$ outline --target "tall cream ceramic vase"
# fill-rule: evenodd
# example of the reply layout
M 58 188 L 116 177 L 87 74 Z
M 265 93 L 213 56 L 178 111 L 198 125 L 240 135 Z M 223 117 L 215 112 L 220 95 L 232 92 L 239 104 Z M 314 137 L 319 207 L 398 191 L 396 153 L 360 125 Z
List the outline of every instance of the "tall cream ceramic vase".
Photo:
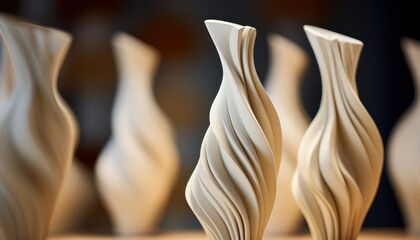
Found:
M 403 212 L 404 217 L 408 232 L 413 234 L 420 235 L 420 98 L 418 94 L 420 93 L 420 42 L 406 38 L 402 40 L 402 48 L 404 52 L 411 71 L 413 76 L 415 88 L 415 99 L 410 107 L 397 123 L 390 136 L 388 152 L 389 153 L 388 166 L 388 170 L 398 199 Z
M 218 93 L 212 105 L 210 112 L 210 125 L 204 137 L 199 161 L 188 183 L 186 190 L 186 198 L 189 205 L 202 225 L 209 239 L 232 239 L 243 240 L 248 239 L 261 240 L 275 200 L 277 174 L 281 155 L 281 131 L 277 114 L 256 73 L 254 66 L 253 51 L 256 32 L 255 28 L 214 20 L 207 20 L 205 23 L 219 54 L 223 70 L 223 79 Z
M 177 181 L 179 165 L 179 159 L 173 130 L 169 120 L 161 110 L 155 100 L 153 93 L 153 78 L 158 62 L 158 54 L 156 50 L 131 36 L 124 33 L 115 34 L 112 42 L 120 78 L 112 115 L 112 137 L 101 154 L 96 167 L 96 176 L 100 194 L 110 214 L 114 229 L 117 234 L 126 235 L 149 234 L 157 230 L 162 214 L 165 209 L 172 191 Z
M 268 36 L 268 41 L 271 57 L 271 62 L 266 87 L 267 91 L 280 119 L 282 128 L 282 159 L 278 176 L 276 198 L 270 220 L 267 226 L 266 232 L 277 234 L 292 234 L 298 232 L 301 228 L 303 217 L 299 208 L 292 194 L 291 187 L 291 183 L 297 161 L 297 155 L 300 142 L 309 124 L 309 121 L 302 104 L 300 96 L 300 88 L 303 77 L 308 65 L 308 57 L 305 51 L 300 47 L 291 41 L 277 34 L 272 34 Z
M 305 134 L 300 145 L 298 155 L 298 163 L 292 184 L 292 191 L 300 207 L 309 226 L 313 239 L 323 240 L 344 239 L 349 240 L 356 239 L 361 230 L 362 224 L 376 193 L 383 165 L 383 146 L 379 132 L 374 122 L 360 101 L 358 95 L 355 76 L 358 61 L 363 45 L 360 41 L 331 31 L 311 26 L 305 26 L 304 28 L 314 51 L 319 65 L 322 81 L 322 95 L 321 104 L 318 112 Z
M 52 213 L 62 182 L 71 163 L 74 151 L 76 138 L 76 126 L 68 109 L 61 98 L 56 87 L 57 76 L 62 63 L 71 41 L 70 35 L 58 30 L 37 26 L 6 15 L 0 15 L 1 66 L 0 83 L 0 212 L 0 239 L 20 239 L 43 240 L 47 237 Z

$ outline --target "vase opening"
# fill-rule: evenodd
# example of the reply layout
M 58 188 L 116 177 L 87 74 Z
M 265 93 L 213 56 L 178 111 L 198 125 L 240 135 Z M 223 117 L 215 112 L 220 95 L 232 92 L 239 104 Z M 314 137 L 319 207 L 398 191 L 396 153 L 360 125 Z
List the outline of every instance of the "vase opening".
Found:
M 345 35 L 321 28 L 313 26 L 307 25 L 305 25 L 304 28 L 305 31 L 310 33 L 321 38 L 331 41 L 337 40 L 341 42 L 344 42 L 356 45 L 360 45 L 363 46 L 363 42 L 354 38 Z

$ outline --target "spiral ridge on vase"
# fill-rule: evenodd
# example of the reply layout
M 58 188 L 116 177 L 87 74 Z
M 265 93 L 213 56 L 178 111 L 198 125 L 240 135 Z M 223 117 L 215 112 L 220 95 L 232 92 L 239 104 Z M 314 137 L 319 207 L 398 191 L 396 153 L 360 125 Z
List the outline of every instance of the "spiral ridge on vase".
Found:
M 277 173 L 279 167 L 281 154 L 281 130 L 277 114 L 256 73 L 253 60 L 253 50 L 256 33 L 254 28 L 216 20 L 207 20 L 205 23 L 219 54 L 223 70 L 223 79 L 218 93 L 212 105 L 210 112 L 210 125 L 203 139 L 199 161 L 187 185 L 186 192 L 186 200 L 203 227 L 209 239 L 261 239 L 270 216 L 275 197 Z
M 0 80 L 0 165 L 0 239 L 24 239 L 43 240 L 47 238 L 53 208 L 63 180 L 70 165 L 73 156 L 77 134 L 77 127 L 68 108 L 58 93 L 56 83 L 58 73 L 71 41 L 71 36 L 65 32 L 35 25 L 7 15 L 0 14 L 1 73 Z
M 156 231 L 162 215 L 177 180 L 179 165 L 179 158 L 173 129 L 169 120 L 159 107 L 153 95 L 153 78 L 159 59 L 158 52 L 150 46 L 125 33 L 118 33 L 113 38 L 112 43 L 119 73 L 119 83 L 112 114 L 112 136 L 100 155 L 95 169 L 98 188 L 101 196 L 110 215 L 115 231 L 119 234 L 125 235 L 144 234 Z
M 306 51 L 292 41 L 278 34 L 271 34 L 267 37 L 271 58 L 271 62 L 266 83 L 267 92 L 271 99 L 281 122 L 282 130 L 282 153 L 280 169 L 278 174 L 277 185 L 276 199 L 266 232 L 272 234 L 293 234 L 299 232 L 303 221 L 303 216 L 292 194 L 291 184 L 293 175 L 297 164 L 297 155 L 300 142 L 309 124 L 309 119 L 303 107 L 300 95 L 300 89 L 303 76 L 307 69 L 309 60 Z
M 369 114 L 360 101 L 357 92 L 355 76 L 357 65 L 363 45 L 360 41 L 331 31 L 311 26 L 305 26 L 304 28 L 313 49 L 319 65 L 322 81 L 323 92 L 319 111 L 306 132 L 299 147 L 298 158 L 298 163 L 293 181 L 292 191 L 304 215 L 314 239 L 356 239 L 378 188 L 380 176 L 383 164 L 383 145 L 378 129 Z

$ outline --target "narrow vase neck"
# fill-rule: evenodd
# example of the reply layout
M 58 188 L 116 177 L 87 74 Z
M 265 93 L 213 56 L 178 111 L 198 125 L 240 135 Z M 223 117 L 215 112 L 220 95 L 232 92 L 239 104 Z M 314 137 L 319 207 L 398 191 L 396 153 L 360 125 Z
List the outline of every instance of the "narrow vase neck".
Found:
M 224 74 L 231 74 L 232 76 L 225 79 L 229 80 L 236 80 L 243 81 L 250 80 L 257 77 L 255 70 L 253 54 L 253 50 L 256 34 L 255 28 L 233 24 L 226 24 L 225 22 L 216 20 L 207 20 L 205 23 L 218 52 L 221 61 Z M 241 83 L 244 85 L 247 83 L 243 82 Z
M 55 86 L 59 70 L 69 47 L 72 37 L 68 34 L 59 30 L 42 27 L 13 18 L 6 15 L 0 15 L 0 37 L 3 47 L 3 55 L 10 60 L 7 64 L 7 78 L 14 78 L 7 81 L 13 81 L 15 86 L 28 85 L 34 84 Z M 54 90 L 54 87 L 41 88 L 45 91 Z
M 118 71 L 122 82 L 124 84 L 128 87 L 133 87 L 137 90 L 150 90 L 153 86 L 153 76 L 159 63 L 159 56 L 157 51 L 152 47 L 125 33 L 119 33 L 114 36 L 113 41 L 114 54 L 116 58 Z
M 401 42 L 401 45 L 408 65 L 411 73 L 414 85 L 415 93 L 415 99 L 416 105 L 420 107 L 420 98 L 419 93 L 420 95 L 420 42 L 416 40 L 408 38 L 403 38 Z
M 355 78 L 358 62 L 363 45 L 360 41 L 343 35 L 319 28 L 305 26 L 305 30 L 312 47 L 314 50 L 321 74 L 323 91 L 322 98 L 323 102 L 328 100 L 329 102 L 344 101 L 336 98 L 344 93 L 340 91 L 349 87 L 357 94 L 357 90 Z
M 271 34 L 268 38 L 269 48 L 270 46 L 271 62 L 268 74 L 268 88 L 276 92 L 276 97 L 283 99 L 285 103 L 294 103 L 299 102 L 299 93 L 302 79 L 308 65 L 308 57 L 304 50 L 289 40 L 279 35 Z

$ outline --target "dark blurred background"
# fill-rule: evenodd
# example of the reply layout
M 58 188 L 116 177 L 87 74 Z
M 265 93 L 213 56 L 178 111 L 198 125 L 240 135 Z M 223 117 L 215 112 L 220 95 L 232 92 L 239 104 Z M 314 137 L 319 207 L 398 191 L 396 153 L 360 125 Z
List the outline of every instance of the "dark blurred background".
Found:
M 74 39 L 60 75 L 59 86 L 62 94 L 72 108 L 79 122 L 81 133 L 77 156 L 91 170 L 99 153 L 110 135 L 110 114 L 117 80 L 115 65 L 110 46 L 110 37 L 117 31 L 124 31 L 137 37 L 158 49 L 161 54 L 161 64 L 155 80 L 155 94 L 160 105 L 174 123 L 178 136 L 178 144 L 182 159 L 182 172 L 176 189 L 162 223 L 163 229 L 175 229 L 198 228 L 198 224 L 184 199 L 185 185 L 199 157 L 201 141 L 208 124 L 208 112 L 221 82 L 222 72 L 217 53 L 203 23 L 204 19 L 219 19 L 255 27 L 257 31 L 255 51 L 255 62 L 260 79 L 264 82 L 269 62 L 266 37 L 269 32 L 279 33 L 293 40 L 306 49 L 311 57 L 310 67 L 302 87 L 302 96 L 307 112 L 313 117 L 318 109 L 321 91 L 321 83 L 317 64 L 302 27 L 305 23 L 315 25 L 348 35 L 363 41 L 365 45 L 358 68 L 357 81 L 360 97 L 377 124 L 386 147 L 389 134 L 394 124 L 412 101 L 414 93 L 412 80 L 400 47 L 400 39 L 404 36 L 420 39 L 420 23 L 415 1 L 371 0 L 311 0 L 289 1 L 285 0 L 235 1 L 208 0 L 204 1 L 184 0 L 173 1 L 151 0 L 0 0 L 0 11 L 20 16 L 36 23 L 62 29 L 71 33 Z M 378 194 L 365 222 L 365 227 L 403 227 L 404 223 L 384 169 Z

